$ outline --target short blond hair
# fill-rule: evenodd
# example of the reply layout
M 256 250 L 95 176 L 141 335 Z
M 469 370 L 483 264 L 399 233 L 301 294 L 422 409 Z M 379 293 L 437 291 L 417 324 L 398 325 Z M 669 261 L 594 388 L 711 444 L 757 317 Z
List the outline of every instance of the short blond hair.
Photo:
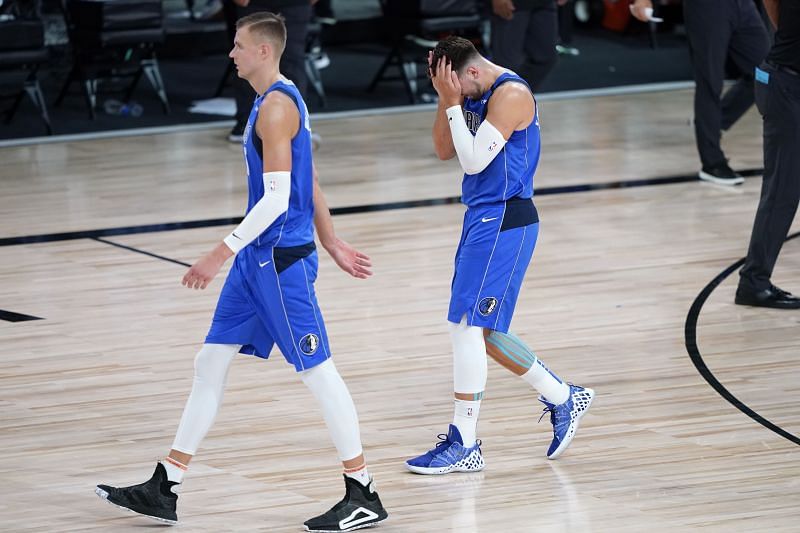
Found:
M 279 14 L 268 12 L 258 12 L 243 17 L 238 20 L 236 24 L 236 30 L 247 28 L 250 33 L 258 39 L 265 39 L 275 46 L 278 58 L 282 54 L 285 48 L 286 40 L 286 29 L 285 20 L 283 16 Z

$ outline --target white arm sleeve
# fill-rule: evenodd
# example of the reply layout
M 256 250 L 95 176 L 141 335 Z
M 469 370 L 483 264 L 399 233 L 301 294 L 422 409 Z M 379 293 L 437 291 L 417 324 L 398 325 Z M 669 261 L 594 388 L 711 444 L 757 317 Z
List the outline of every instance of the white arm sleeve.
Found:
M 507 142 L 502 135 L 487 119 L 482 122 L 474 137 L 469 130 L 464 119 L 461 106 L 451 106 L 446 111 L 455 149 L 461 166 L 467 174 L 477 174 L 485 169 L 502 149 Z
M 263 173 L 264 188 L 265 194 L 253 207 L 238 226 L 224 239 L 225 244 L 236 254 L 251 242 L 270 226 L 279 216 L 288 210 L 291 185 L 291 174 L 288 170 Z

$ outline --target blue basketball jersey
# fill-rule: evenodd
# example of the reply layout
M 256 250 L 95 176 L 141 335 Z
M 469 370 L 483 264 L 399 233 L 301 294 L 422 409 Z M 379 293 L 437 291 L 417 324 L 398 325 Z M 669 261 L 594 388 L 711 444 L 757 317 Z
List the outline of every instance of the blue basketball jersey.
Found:
M 251 245 L 258 247 L 293 247 L 314 241 L 313 225 L 314 208 L 313 203 L 313 176 L 310 122 L 306 105 L 296 86 L 290 81 L 279 80 L 269 87 L 263 95 L 256 98 L 243 134 L 243 148 L 247 174 L 249 195 L 247 213 L 264 196 L 262 140 L 256 135 L 255 126 L 260 107 L 267 94 L 274 91 L 281 91 L 293 99 L 299 112 L 300 128 L 291 142 L 292 154 L 291 187 L 288 210 L 274 221 Z
M 514 131 L 501 151 L 482 172 L 475 174 L 464 174 L 462 185 L 462 203 L 469 207 L 506 201 L 512 198 L 531 198 L 533 194 L 533 178 L 540 155 L 540 134 L 538 108 L 531 123 L 525 130 Z M 489 101 L 496 88 L 503 83 L 511 81 L 521 83 L 528 87 L 527 83 L 515 73 L 509 71 L 501 74 L 487 92 L 476 100 L 466 98 L 463 105 L 465 121 L 473 136 L 486 116 Z

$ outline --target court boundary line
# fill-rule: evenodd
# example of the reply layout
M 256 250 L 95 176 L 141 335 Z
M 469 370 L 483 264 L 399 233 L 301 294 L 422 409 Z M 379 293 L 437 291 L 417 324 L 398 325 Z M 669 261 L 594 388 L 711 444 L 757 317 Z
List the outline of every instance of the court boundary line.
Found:
M 242 221 L 242 217 L 225 217 L 221 218 L 111 228 L 0 238 L 0 247 L 28 244 L 55 242 L 88 238 L 93 239 L 105 237 L 221 226 L 235 225 Z M 652 186 L 657 186 L 700 181 L 696 174 L 692 174 L 588 184 L 568 185 L 543 188 L 535 190 L 534 198 L 541 196 Z M 460 202 L 460 196 L 450 197 L 348 206 L 329 209 L 333 216 L 422 207 L 456 204 Z M 742 170 L 740 174 L 746 178 L 763 175 L 763 168 Z M 723 185 L 712 185 L 720 187 L 730 187 Z
M 704 287 L 692 303 L 685 322 L 685 346 L 691 360 L 698 372 L 713 389 L 723 398 L 746 415 L 763 426 L 795 444 L 800 445 L 800 438 L 778 426 L 756 412 L 731 393 L 716 377 L 706 364 L 699 349 L 697 342 L 697 322 L 701 311 L 704 304 L 713 291 L 731 274 L 744 264 L 746 258 L 741 258 L 721 272 Z M 800 236 L 800 231 L 787 237 L 784 243 Z

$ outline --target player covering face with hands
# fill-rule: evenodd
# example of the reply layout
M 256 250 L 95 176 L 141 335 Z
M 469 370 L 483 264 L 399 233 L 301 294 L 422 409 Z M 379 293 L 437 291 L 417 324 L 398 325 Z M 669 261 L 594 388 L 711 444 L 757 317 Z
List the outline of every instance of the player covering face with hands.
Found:
M 441 474 L 481 470 L 485 465 L 477 435 L 477 423 L 487 378 L 487 354 L 536 389 L 553 426 L 553 438 L 545 455 L 552 460 L 561 455 L 571 443 L 581 419 L 593 401 L 594 390 L 565 383 L 545 366 L 527 345 L 509 331 L 510 325 L 523 279 L 534 250 L 539 230 L 539 217 L 533 202 L 533 179 L 540 153 L 539 117 L 535 100 L 526 82 L 513 72 L 491 62 L 479 54 L 470 41 L 459 37 L 447 37 L 428 54 L 429 73 L 439 99 L 432 132 L 436 155 L 443 160 L 457 157 L 464 172 L 462 179 L 462 202 L 466 207 L 461 236 L 455 258 L 448 318 L 453 351 L 454 415 L 448 430 L 433 449 L 406 462 L 408 470 L 422 474 Z

